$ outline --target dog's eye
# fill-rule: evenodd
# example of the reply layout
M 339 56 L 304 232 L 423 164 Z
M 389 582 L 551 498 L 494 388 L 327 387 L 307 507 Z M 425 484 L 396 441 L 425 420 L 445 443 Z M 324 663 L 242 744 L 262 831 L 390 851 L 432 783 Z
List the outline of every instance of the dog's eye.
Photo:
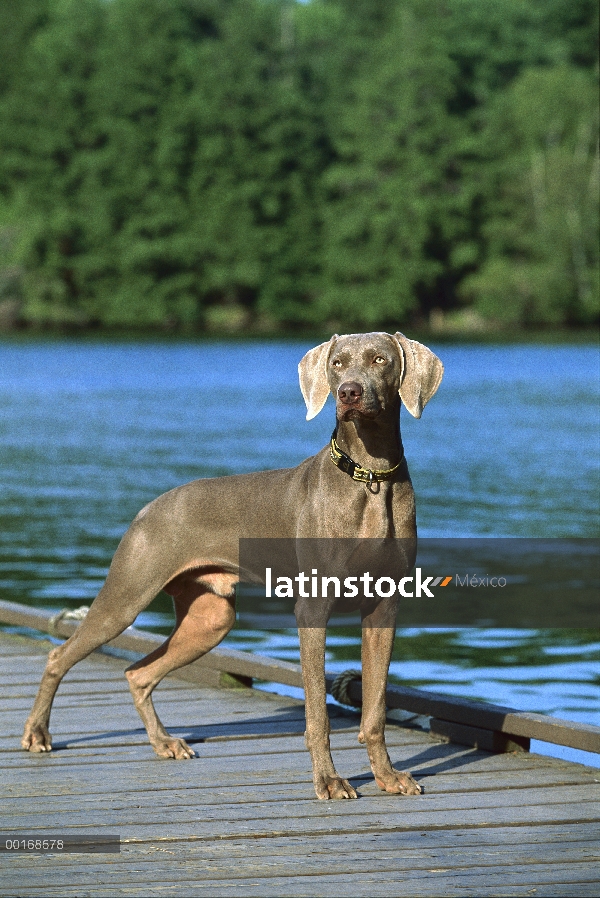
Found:
M 337 359 L 332 362 L 332 366 L 338 368 L 342 366 L 342 362 L 338 359 Z
M 383 357 L 382 356 L 378 356 L 374 358 L 374 363 L 377 364 L 385 364 L 387 360 Z

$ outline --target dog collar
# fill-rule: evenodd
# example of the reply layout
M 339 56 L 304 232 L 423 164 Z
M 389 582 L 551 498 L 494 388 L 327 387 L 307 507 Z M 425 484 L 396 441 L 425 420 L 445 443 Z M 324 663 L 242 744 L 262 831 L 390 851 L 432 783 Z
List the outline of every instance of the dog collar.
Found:
M 390 480 L 405 459 L 403 454 L 398 464 L 391 468 L 386 470 L 373 470 L 365 468 L 359 465 L 350 457 L 341 450 L 336 441 L 337 430 L 334 430 L 331 438 L 330 447 L 330 456 L 333 463 L 345 473 L 346 473 L 356 481 L 368 483 L 377 483 Z

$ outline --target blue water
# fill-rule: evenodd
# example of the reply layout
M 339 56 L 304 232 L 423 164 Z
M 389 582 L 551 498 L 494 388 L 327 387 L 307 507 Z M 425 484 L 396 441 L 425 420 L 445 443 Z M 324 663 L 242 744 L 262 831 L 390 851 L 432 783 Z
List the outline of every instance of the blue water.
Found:
M 158 494 L 193 478 L 296 465 L 327 443 L 335 417 L 331 398 L 319 417 L 308 423 L 297 381 L 297 363 L 310 344 L 297 342 L 233 343 L 94 343 L 67 341 L 0 343 L 0 598 L 56 609 L 90 602 L 100 586 L 119 538 L 139 509 Z M 402 413 L 402 436 L 417 497 L 419 532 L 422 536 L 590 537 L 599 535 L 599 354 L 594 346 L 432 346 L 446 364 L 444 381 L 419 422 Z M 598 637 L 588 632 L 456 631 L 430 633 L 400 630 L 391 673 L 402 682 L 600 724 Z M 235 629 L 227 640 L 233 645 L 297 660 L 297 638 L 293 631 L 255 633 Z M 334 634 L 329 645 L 328 666 L 334 671 L 359 658 L 357 637 Z M 138 620 L 138 626 L 168 628 L 169 608 L 160 600 Z

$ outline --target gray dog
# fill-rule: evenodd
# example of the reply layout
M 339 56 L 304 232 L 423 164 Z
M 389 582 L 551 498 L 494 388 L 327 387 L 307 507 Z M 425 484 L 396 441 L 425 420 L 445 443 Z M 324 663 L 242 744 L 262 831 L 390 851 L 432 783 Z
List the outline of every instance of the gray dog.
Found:
M 239 580 L 239 538 L 416 538 L 415 502 L 399 430 L 400 401 L 416 418 L 442 382 L 443 364 L 428 348 L 402 335 L 378 333 L 335 336 L 308 352 L 299 364 L 300 385 L 311 420 L 322 409 L 330 392 L 335 396 L 337 425 L 332 444 L 294 468 L 194 481 L 163 494 L 140 512 L 118 546 L 106 580 L 83 622 L 65 643 L 51 651 L 32 711 L 25 725 L 22 747 L 33 752 L 51 751 L 49 724 L 52 702 L 60 682 L 72 666 L 123 632 L 162 589 L 173 597 L 177 622 L 165 644 L 125 671 L 132 695 L 155 752 L 162 758 L 189 759 L 195 754 L 184 740 L 170 736 L 161 723 L 152 704 L 151 692 L 167 674 L 197 659 L 219 644 L 235 623 L 235 585 Z M 417 795 L 421 790 L 411 775 L 392 768 L 385 744 L 385 693 L 395 628 L 377 625 L 377 608 L 363 616 L 362 664 L 363 704 L 359 742 L 365 742 L 375 779 L 382 791 Z M 356 798 L 355 789 L 337 774 L 331 758 L 324 669 L 325 628 L 300 626 L 299 636 L 306 705 L 306 742 L 312 758 L 314 786 L 318 799 Z

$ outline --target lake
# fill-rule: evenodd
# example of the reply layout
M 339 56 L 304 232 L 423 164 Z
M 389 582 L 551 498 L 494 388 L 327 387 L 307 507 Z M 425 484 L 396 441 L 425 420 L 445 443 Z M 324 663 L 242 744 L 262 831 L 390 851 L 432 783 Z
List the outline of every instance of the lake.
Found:
M 304 342 L 166 342 L 6 341 L 0 344 L 0 530 L 0 598 L 51 609 L 90 603 L 101 585 L 119 539 L 138 510 L 157 495 L 190 479 L 295 465 L 327 444 L 335 418 L 332 397 L 318 417 L 308 423 L 297 381 L 297 362 L 311 345 Z M 597 537 L 599 533 L 599 354 L 594 346 L 432 346 L 446 365 L 444 381 L 418 422 L 402 411 L 403 441 L 417 497 L 419 535 L 425 537 Z M 399 629 L 390 675 L 399 682 L 600 725 L 600 637 L 591 630 Z M 289 660 L 298 660 L 297 634 L 292 630 L 258 632 L 236 628 L 226 643 Z M 358 632 L 339 628 L 328 639 L 328 668 L 339 671 L 360 659 Z M 169 633 L 170 605 L 163 595 L 138 619 L 137 626 Z M 536 744 L 535 748 L 575 759 L 584 753 Z

